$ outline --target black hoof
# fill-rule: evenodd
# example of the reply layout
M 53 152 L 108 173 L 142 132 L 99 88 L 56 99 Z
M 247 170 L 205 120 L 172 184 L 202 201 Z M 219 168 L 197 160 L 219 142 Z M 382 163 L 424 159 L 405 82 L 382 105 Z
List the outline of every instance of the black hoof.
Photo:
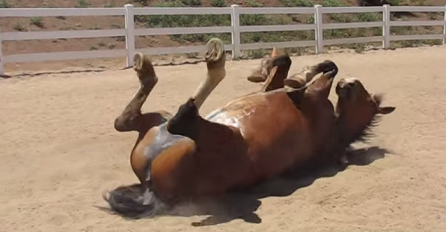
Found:
M 338 68 L 334 62 L 330 60 L 325 60 L 325 61 L 321 63 L 316 66 L 316 70 L 318 73 L 322 73 L 321 72 L 325 74 L 325 73 L 332 72 L 332 75 L 329 76 L 332 78 L 334 78 L 334 75 L 335 77 L 338 71 Z

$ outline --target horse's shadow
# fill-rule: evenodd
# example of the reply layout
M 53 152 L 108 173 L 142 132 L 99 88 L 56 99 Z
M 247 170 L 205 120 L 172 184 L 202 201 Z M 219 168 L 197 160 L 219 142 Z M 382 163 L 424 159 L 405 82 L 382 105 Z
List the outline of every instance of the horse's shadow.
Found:
M 193 222 L 192 226 L 203 226 L 214 225 L 229 222 L 236 219 L 241 219 L 247 222 L 259 224 L 263 220 L 254 212 L 260 207 L 261 203 L 260 199 L 272 196 L 281 197 L 290 195 L 300 188 L 310 186 L 316 180 L 320 178 L 332 177 L 346 168 L 335 165 L 325 165 L 327 166 L 310 171 L 302 173 L 282 176 L 275 179 L 259 185 L 251 189 L 240 192 L 234 192 L 230 194 L 223 199 L 215 200 L 209 200 L 198 203 L 193 203 L 183 204 L 165 213 L 170 216 L 180 216 L 187 217 L 199 215 L 208 215 L 208 217 L 198 222 Z M 368 165 L 379 159 L 384 158 L 389 151 L 385 149 L 377 147 L 371 147 L 352 150 L 347 154 L 349 165 L 363 166 Z

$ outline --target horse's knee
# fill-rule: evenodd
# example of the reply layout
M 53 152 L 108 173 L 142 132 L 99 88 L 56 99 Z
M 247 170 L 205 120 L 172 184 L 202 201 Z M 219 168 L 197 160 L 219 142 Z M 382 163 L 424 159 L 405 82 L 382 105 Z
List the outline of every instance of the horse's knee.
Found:
M 114 122 L 114 126 L 115 130 L 119 132 L 123 132 L 125 131 L 125 127 L 119 117 L 117 118 L 116 118 Z
M 116 131 L 120 132 L 124 132 L 131 131 L 133 130 L 131 126 L 130 120 L 126 120 L 124 119 L 120 116 L 121 117 L 116 118 L 114 123 L 114 127 Z

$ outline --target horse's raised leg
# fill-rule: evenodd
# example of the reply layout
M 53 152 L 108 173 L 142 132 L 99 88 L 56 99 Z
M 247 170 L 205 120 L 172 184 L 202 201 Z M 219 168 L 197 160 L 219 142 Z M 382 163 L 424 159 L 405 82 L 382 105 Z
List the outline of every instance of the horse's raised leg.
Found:
M 133 97 L 119 117 L 116 118 L 114 125 L 115 129 L 120 132 L 135 131 L 142 133 L 154 126 L 161 124 L 171 117 L 170 113 L 163 111 L 154 112 L 143 114 L 141 113 L 141 109 L 148 96 L 156 84 L 158 79 L 151 61 L 148 56 L 146 56 L 141 53 L 136 53 L 134 56 L 134 63 L 133 67 L 136 72 L 140 82 L 140 87 L 136 94 Z
M 282 56 L 277 56 L 273 58 L 273 64 L 272 62 L 273 67 L 269 72 L 269 73 L 261 90 L 263 92 L 271 91 L 274 90 L 279 89 L 284 87 L 284 80 L 287 78 L 289 70 L 291 66 L 292 62 L 289 56 L 287 55 L 280 55 Z
M 199 109 L 210 94 L 225 77 L 226 76 L 224 43 L 219 38 L 212 38 L 207 44 L 206 60 L 207 70 L 207 77 L 200 84 L 193 95 L 185 103 L 180 106 L 177 112 L 168 122 L 167 127 L 168 132 L 172 134 L 182 135 L 194 139 L 200 124 L 203 120 L 199 114 Z
M 252 72 L 247 78 L 248 81 L 256 83 L 265 82 L 270 74 L 271 71 L 274 66 L 273 64 L 274 58 L 278 56 L 278 52 L 277 52 L 276 48 L 273 48 L 272 52 L 269 56 L 262 59 L 261 62 L 260 66 L 252 71 Z
M 286 79 L 284 81 L 285 86 L 289 87 L 290 88 L 298 89 L 303 87 L 308 83 L 313 80 L 313 79 L 316 75 L 320 73 L 324 73 L 324 74 L 338 68 L 336 66 L 333 61 L 327 60 L 324 61 L 318 64 L 312 66 L 308 66 L 304 67 L 302 71 L 298 73 L 292 75 Z
M 192 97 L 194 101 L 195 106 L 199 109 L 210 94 L 224 78 L 226 75 L 225 62 L 226 60 L 224 46 L 223 42 L 219 39 L 213 38 L 208 41 L 207 46 L 207 50 L 205 58 L 207 67 L 207 77 L 200 85 L 197 89 Z

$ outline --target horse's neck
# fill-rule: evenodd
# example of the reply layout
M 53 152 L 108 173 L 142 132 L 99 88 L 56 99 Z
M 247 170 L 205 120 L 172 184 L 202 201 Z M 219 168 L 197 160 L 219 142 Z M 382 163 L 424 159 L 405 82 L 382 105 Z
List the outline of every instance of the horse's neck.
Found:
M 314 151 L 322 156 L 329 155 L 343 150 L 344 146 L 341 142 L 340 136 L 342 131 L 337 124 L 337 118 L 335 115 L 333 104 L 328 99 L 325 101 L 315 102 L 311 102 L 311 110 L 307 110 L 305 117 L 309 120 L 312 126 L 313 140 Z

